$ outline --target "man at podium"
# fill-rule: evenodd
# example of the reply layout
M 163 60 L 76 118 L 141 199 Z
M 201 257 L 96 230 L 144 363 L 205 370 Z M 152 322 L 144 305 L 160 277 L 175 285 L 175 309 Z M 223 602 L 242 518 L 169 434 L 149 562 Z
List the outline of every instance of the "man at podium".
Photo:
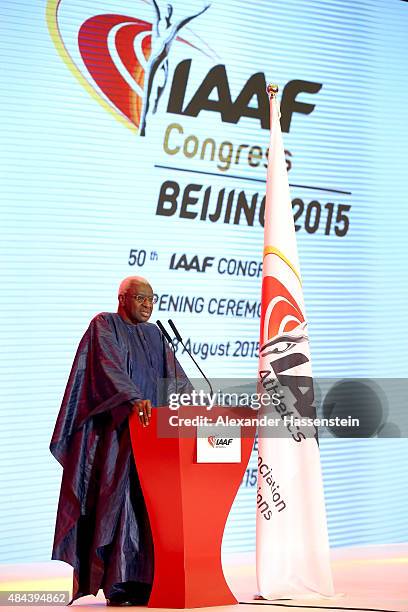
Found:
M 87 594 L 96 594 L 101 587 L 109 605 L 138 605 L 147 603 L 153 578 L 153 546 L 148 518 L 132 454 L 128 422 L 131 411 L 137 410 L 142 426 L 148 426 L 152 407 L 160 404 L 158 385 L 160 379 L 177 376 L 178 389 L 188 382 L 183 371 L 167 347 L 158 328 L 148 322 L 156 299 L 149 281 L 140 277 L 127 277 L 119 286 L 117 313 L 100 313 L 91 322 L 78 347 L 56 424 L 50 447 L 51 452 L 63 467 L 63 472 L 52 557 L 69 563 L 74 568 L 72 601 Z

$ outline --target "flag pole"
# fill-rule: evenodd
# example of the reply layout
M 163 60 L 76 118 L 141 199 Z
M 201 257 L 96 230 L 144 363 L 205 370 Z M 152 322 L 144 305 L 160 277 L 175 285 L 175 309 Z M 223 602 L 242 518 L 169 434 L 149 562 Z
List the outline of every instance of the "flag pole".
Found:
M 279 91 L 278 85 L 276 84 L 269 83 L 267 86 L 266 90 L 269 97 L 271 99 L 275 98 L 277 94 Z

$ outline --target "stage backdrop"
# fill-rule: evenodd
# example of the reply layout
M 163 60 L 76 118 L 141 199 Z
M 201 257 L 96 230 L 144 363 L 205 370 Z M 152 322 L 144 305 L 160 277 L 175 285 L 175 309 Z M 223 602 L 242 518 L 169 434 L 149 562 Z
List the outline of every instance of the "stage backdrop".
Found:
M 153 319 L 174 319 L 209 376 L 256 377 L 264 197 L 269 128 L 265 82 L 279 83 L 283 132 L 310 330 L 314 375 L 322 377 L 404 377 L 407 371 L 406 179 L 408 128 L 406 113 L 408 4 L 399 0 L 284 0 L 213 0 L 207 10 L 201 0 L 174 0 L 172 16 L 167 15 L 167 1 L 158 1 L 158 10 L 148 0 L 2 0 L 0 7 L 1 82 L 2 268 L 2 355 L 0 451 L 0 558 L 3 563 L 49 559 L 61 472 L 47 448 L 77 344 L 92 317 L 98 312 L 115 310 L 117 285 L 125 275 L 148 276 L 159 298 Z M 405 439 L 322 440 L 321 447 L 330 536 L 332 546 L 407 541 L 406 521 L 408 464 Z M 255 454 L 246 474 L 224 538 L 224 551 L 253 549 L 256 482 Z M 161 42 L 151 48 L 151 31 L 160 19 Z M 197 372 L 181 349 L 177 354 L 190 376 Z M 144 116 L 143 100 L 150 102 Z

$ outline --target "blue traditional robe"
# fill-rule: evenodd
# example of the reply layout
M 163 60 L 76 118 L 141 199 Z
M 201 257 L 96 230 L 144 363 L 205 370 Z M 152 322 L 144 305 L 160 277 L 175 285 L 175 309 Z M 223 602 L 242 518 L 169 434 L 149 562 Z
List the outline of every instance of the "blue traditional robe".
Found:
M 72 368 L 50 446 L 51 452 L 64 468 L 58 509 L 52 558 L 70 563 L 74 570 L 73 600 L 88 594 L 96 594 L 101 587 L 107 594 L 113 584 L 131 581 L 151 584 L 153 577 L 153 546 L 148 518 L 133 459 L 127 418 L 135 401 L 139 399 L 150 399 L 154 407 L 163 403 L 158 396 L 158 380 L 174 376 L 176 366 L 179 389 L 187 380 L 184 373 L 167 348 L 157 327 L 150 323 L 128 324 L 117 313 L 101 313 L 92 320 L 80 343 Z

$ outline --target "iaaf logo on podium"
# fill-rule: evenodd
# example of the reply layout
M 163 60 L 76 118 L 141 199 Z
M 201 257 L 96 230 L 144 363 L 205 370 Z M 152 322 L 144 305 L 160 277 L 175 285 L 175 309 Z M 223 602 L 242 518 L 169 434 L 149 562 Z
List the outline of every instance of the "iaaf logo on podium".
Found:
M 214 448 L 225 448 L 229 446 L 232 442 L 233 438 L 227 438 L 217 437 L 213 435 L 212 435 L 207 438 L 208 439 L 208 443 Z
M 169 82 L 169 55 L 191 54 L 205 56 L 213 62 L 219 59 L 217 55 L 205 41 L 193 32 L 188 24 L 208 10 L 212 4 L 198 0 L 188 4 L 189 13 L 185 11 L 186 3 L 173 4 L 157 1 L 140 0 L 113 2 L 109 0 L 48 0 L 47 21 L 51 36 L 58 51 L 71 71 L 90 94 L 122 123 L 144 136 L 159 107 Z M 167 112 L 184 116 L 197 117 L 201 111 L 218 113 L 222 122 L 236 124 L 243 116 L 257 120 L 262 128 L 269 129 L 269 103 L 265 92 L 266 86 L 265 74 L 259 72 L 249 77 L 234 101 L 232 100 L 226 68 L 222 63 L 212 66 L 188 102 L 184 101 L 192 64 L 191 58 L 180 61 L 174 69 L 168 99 Z M 310 114 L 316 105 L 297 101 L 297 95 L 301 93 L 316 94 L 323 84 L 293 79 L 283 89 L 281 105 L 282 112 L 281 123 L 283 131 L 289 132 L 293 113 Z M 118 3 L 122 12 L 118 13 Z

